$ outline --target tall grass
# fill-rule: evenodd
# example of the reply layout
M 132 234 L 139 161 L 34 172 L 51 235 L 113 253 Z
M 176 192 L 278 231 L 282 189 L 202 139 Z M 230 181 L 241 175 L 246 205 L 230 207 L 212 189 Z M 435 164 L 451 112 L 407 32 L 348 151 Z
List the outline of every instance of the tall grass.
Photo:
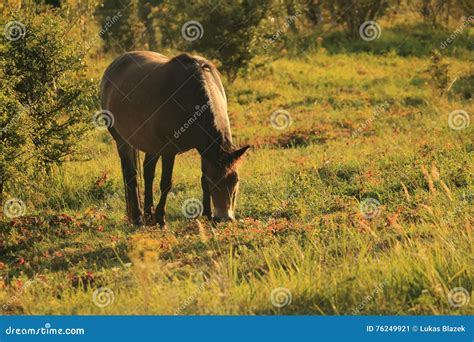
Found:
M 50 180 L 23 197 L 27 205 L 27 217 L 2 222 L 0 230 L 1 264 L 0 303 L 9 303 L 3 307 L 3 314 L 422 314 L 472 314 L 472 302 L 457 308 L 450 305 L 448 293 L 454 288 L 462 287 L 472 294 L 472 229 L 473 219 L 472 124 L 463 130 L 452 130 L 448 124 L 448 114 L 460 108 L 472 114 L 472 101 L 440 98 L 434 95 L 428 74 L 429 60 L 423 57 L 400 57 L 396 55 L 332 54 L 321 52 L 294 59 L 281 59 L 229 86 L 229 113 L 236 142 L 255 144 L 241 168 L 242 180 L 237 222 L 214 225 L 206 220 L 186 220 L 180 211 L 184 199 L 201 196 L 199 157 L 194 151 L 178 157 L 175 168 L 173 194 L 168 200 L 167 229 L 150 228 L 138 229 L 126 224 L 119 162 L 113 144 L 104 131 L 94 131 L 84 143 L 89 159 L 72 163 L 55 172 Z M 279 131 L 270 124 L 270 113 L 283 108 L 291 114 L 292 122 L 288 128 Z M 452 57 L 449 70 L 454 74 L 472 74 L 471 65 Z M 376 199 L 380 204 L 375 215 L 369 219 L 359 208 L 366 198 Z M 374 115 L 374 108 L 386 103 L 379 115 Z M 278 298 L 275 289 L 286 288 Z

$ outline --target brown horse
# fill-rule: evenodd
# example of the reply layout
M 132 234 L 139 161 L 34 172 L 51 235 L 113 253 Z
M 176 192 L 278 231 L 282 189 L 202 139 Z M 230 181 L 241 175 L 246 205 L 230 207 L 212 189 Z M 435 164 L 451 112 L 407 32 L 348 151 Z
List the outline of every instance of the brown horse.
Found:
M 233 146 L 227 108 L 227 102 L 225 92 L 217 70 L 212 63 L 201 57 L 184 54 L 171 58 L 152 52 L 128 52 L 115 59 L 105 71 L 101 84 L 101 98 L 102 112 L 110 116 L 108 128 L 116 142 L 121 162 L 124 179 L 128 218 L 135 224 L 139 225 L 143 224 L 138 192 L 137 179 L 138 151 L 146 152 L 143 167 L 145 183 L 145 217 L 153 218 L 153 181 L 157 160 L 162 157 L 161 196 L 154 215 L 155 222 L 164 226 L 165 207 L 167 195 L 171 188 L 174 161 L 177 154 L 196 148 L 201 157 L 203 200 L 203 215 L 212 218 L 211 199 L 215 210 L 215 220 L 233 220 L 239 181 L 237 170 L 237 163 L 249 146 L 237 149 Z

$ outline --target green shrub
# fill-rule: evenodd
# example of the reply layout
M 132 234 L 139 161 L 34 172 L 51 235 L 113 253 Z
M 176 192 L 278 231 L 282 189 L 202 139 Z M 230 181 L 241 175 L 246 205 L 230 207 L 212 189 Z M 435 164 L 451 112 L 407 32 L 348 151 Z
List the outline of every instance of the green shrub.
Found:
M 78 142 L 85 132 L 89 114 L 95 99 L 93 95 L 95 88 L 84 74 L 85 68 L 82 49 L 78 43 L 68 39 L 69 23 L 62 18 L 60 10 L 56 9 L 47 10 L 33 6 L 10 14 L 5 20 L 11 29 L 4 37 L 0 45 L 0 72 L 3 82 L 0 88 L 2 133 L 1 140 L 2 157 L 0 166 L 1 190 L 5 184 L 11 183 L 29 167 L 34 167 L 35 173 L 49 170 L 53 164 L 60 164 L 76 152 Z
M 193 2 L 185 1 L 170 1 L 166 0 L 160 7 L 158 23 L 162 32 L 162 46 L 170 45 L 182 51 L 196 51 L 206 57 L 220 62 L 220 68 L 227 76 L 231 82 L 235 79 L 239 71 L 245 69 L 258 50 L 253 48 L 259 38 L 258 26 L 270 9 L 271 0 L 251 0 L 227 1 L 223 2 L 203 0 Z
M 428 71 L 431 77 L 432 86 L 437 95 L 443 96 L 448 88 L 450 82 L 449 73 L 448 75 L 449 64 L 443 60 L 442 56 L 438 50 L 434 50 L 431 57 L 431 63 L 429 67 Z
M 334 1 L 328 1 L 326 4 L 333 18 L 336 22 L 341 23 L 350 35 L 354 37 L 358 37 L 360 28 L 363 23 L 370 20 L 374 20 L 383 15 L 390 3 L 386 0 L 362 0 L 358 1 L 350 0 L 336 0 Z
M 102 29 L 100 35 L 104 41 L 104 50 L 119 53 L 132 50 L 138 50 L 143 49 L 145 42 L 145 38 L 144 34 L 146 30 L 144 23 L 142 23 L 143 18 L 140 18 L 138 8 L 138 0 L 105 0 L 102 6 L 97 9 L 97 17 L 99 18 Z

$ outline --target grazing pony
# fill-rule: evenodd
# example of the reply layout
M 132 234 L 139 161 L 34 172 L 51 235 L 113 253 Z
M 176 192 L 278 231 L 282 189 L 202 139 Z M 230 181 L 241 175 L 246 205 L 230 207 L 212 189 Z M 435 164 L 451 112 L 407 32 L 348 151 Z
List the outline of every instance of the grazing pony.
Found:
M 143 167 L 145 186 L 145 217 L 163 226 L 164 224 L 166 198 L 171 188 L 173 167 L 176 155 L 196 148 L 201 157 L 203 199 L 202 203 L 203 215 L 212 218 L 211 199 L 214 207 L 214 219 L 219 220 L 233 220 L 239 182 L 237 163 L 249 146 L 237 149 L 233 146 L 227 108 L 227 100 L 218 71 L 212 63 L 202 57 L 185 54 L 170 58 L 154 52 L 138 51 L 125 53 L 114 60 L 105 71 L 101 83 L 101 98 L 102 114 L 108 117 L 108 129 L 115 140 L 120 158 L 125 186 L 127 213 L 129 220 L 134 224 L 143 225 L 137 180 L 138 151 L 146 152 Z M 161 196 L 153 216 L 153 182 L 156 164 L 160 156 L 162 160 L 162 172 L 160 186 Z

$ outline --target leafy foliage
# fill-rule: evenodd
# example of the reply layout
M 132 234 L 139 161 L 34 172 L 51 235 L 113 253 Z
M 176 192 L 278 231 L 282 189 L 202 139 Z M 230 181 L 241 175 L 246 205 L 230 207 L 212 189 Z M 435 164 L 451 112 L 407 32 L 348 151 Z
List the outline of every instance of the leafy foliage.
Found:
M 239 70 L 245 69 L 256 54 L 255 46 L 259 37 L 258 32 L 258 26 L 270 9 L 271 0 L 243 0 L 228 2 L 202 0 L 193 2 L 183 1 L 165 1 L 162 6 L 166 19 L 160 20 L 161 25 L 166 26 L 164 29 L 163 44 L 171 44 L 181 50 L 196 51 L 212 59 L 218 60 L 221 64 L 220 69 L 224 71 L 231 82 L 235 79 Z M 196 26 L 196 29 L 202 31 L 197 39 L 188 40 L 184 37 L 187 33 L 183 30 L 190 21 L 196 21 L 202 26 L 202 30 Z
M 144 33 L 146 28 L 140 19 L 138 9 L 138 0 L 106 0 L 103 4 L 97 11 L 98 17 L 103 28 L 100 34 L 104 41 L 104 50 L 118 53 L 127 51 L 140 49 L 144 47 Z
M 431 63 L 428 71 L 431 77 L 433 87 L 438 95 L 444 95 L 448 88 L 450 80 L 448 72 L 449 64 L 444 61 L 442 56 L 438 50 L 433 50 L 431 58 Z
M 403 23 L 379 17 L 383 30 L 381 38 L 368 42 L 355 39 L 333 22 L 327 21 L 329 0 L 313 1 L 272 1 L 272 7 L 254 30 L 252 52 L 261 64 L 251 63 L 253 71 L 229 84 L 229 113 L 236 144 L 254 146 L 242 165 L 236 222 L 215 224 L 204 219 L 190 221 L 182 216 L 182 203 L 187 199 L 201 197 L 199 155 L 193 152 L 177 157 L 172 194 L 168 199 L 169 229 L 135 228 L 126 224 L 121 170 L 110 134 L 96 129 L 84 142 L 91 159 L 52 168 L 54 177 L 36 183 L 35 193 L 26 199 L 26 216 L 0 222 L 0 299 L 2 314 L 353 314 L 473 314 L 473 305 L 453 308 L 448 301 L 450 288 L 463 287 L 472 294 L 472 231 L 473 213 L 472 123 L 459 131 L 450 128 L 448 114 L 458 108 L 472 115 L 472 28 L 466 27 L 440 55 L 429 57 L 433 47 L 439 46 L 461 22 L 435 31 L 420 19 L 418 12 L 401 13 Z M 46 104 L 64 104 L 57 98 L 88 77 L 96 79 L 120 50 L 103 53 L 95 43 L 86 51 L 93 62 L 90 69 L 68 69 L 76 60 L 62 50 L 58 54 L 66 71 L 43 86 L 51 97 L 43 96 L 39 84 L 41 60 L 25 53 L 34 46 L 34 53 L 43 53 L 41 46 L 53 41 L 77 51 L 80 38 L 74 35 L 75 45 L 68 27 L 56 32 L 46 24 L 39 43 L 26 36 L 28 49 L 21 54 L 31 65 L 5 58 L 13 43 L 1 40 L 0 78 L 1 172 L 14 182 L 31 173 L 41 150 L 32 141 L 38 118 L 27 100 L 35 95 Z M 155 25 L 159 51 L 171 55 L 180 50 L 196 51 L 200 41 L 184 41 L 180 29 L 185 22 L 198 19 L 204 28 L 203 38 L 212 33 L 206 26 L 210 13 L 187 12 L 182 8 L 203 5 L 184 2 L 142 1 L 154 7 L 141 18 L 155 15 L 151 25 Z M 305 4 L 319 6 L 322 12 L 310 14 L 318 21 L 306 26 L 302 16 L 264 51 L 259 51 L 259 38 L 269 39 L 291 13 L 306 13 Z M 292 292 L 292 304 L 282 308 L 273 307 L 270 298 L 273 289 L 283 286 Z M 92 302 L 93 292 L 103 286 L 112 289 L 116 300 L 108 307 L 98 307 Z M 275 129 L 268 118 L 281 107 L 291 115 L 291 124 L 283 130 Z M 362 214 L 361 205 L 368 198 L 381 202 L 373 218 Z M 99 31 L 106 24 L 90 19 L 80 37 Z M 61 108 L 50 117 L 56 121 L 66 120 L 70 112 Z M 224 8 L 244 3 L 225 1 L 216 13 L 234 13 Z M 222 26 L 227 35 L 216 35 L 230 40 L 241 32 Z M 56 11 L 54 20 L 63 29 L 65 17 Z M 39 13 L 27 27 L 39 25 L 44 14 Z M 76 14 L 64 0 L 60 5 L 69 9 L 68 19 Z M 233 18 L 214 21 L 235 26 Z M 448 96 L 438 96 L 450 82 Z M 272 63 L 260 61 L 268 55 L 276 59 Z M 25 71 L 5 73 L 18 65 Z M 61 94 L 51 85 L 60 84 Z M 25 20 L 23 15 L 7 19 Z M 206 46 L 200 53 L 208 57 Z M 320 48 L 312 51 L 316 41 Z
M 378 17 L 381 16 L 388 7 L 389 3 L 387 0 L 337 0 L 335 1 L 328 1 L 326 4 L 335 21 L 344 25 L 347 32 L 353 36 L 359 36 L 359 28 L 365 21 L 374 20 Z
M 0 134 L 0 197 L 2 193 L 4 185 L 6 180 L 22 174 L 25 158 L 30 146 L 28 146 L 27 131 L 26 127 L 29 121 L 25 116 L 25 109 L 15 97 L 12 86 L 11 78 L 9 79 L 5 76 L 2 69 L 0 69 L 0 78 L 5 81 L 0 82 L 0 125 L 1 129 Z
M 7 82 L 2 82 L 1 92 L 3 110 L 2 128 L 5 132 L 2 136 L 2 148 L 6 153 L 1 166 L 3 182 L 12 181 L 12 165 L 23 164 L 24 169 L 29 164 L 40 170 L 49 170 L 52 165 L 61 163 L 77 151 L 76 145 L 85 132 L 86 128 L 85 124 L 89 119 L 89 113 L 95 99 L 93 95 L 95 88 L 84 73 L 85 66 L 83 53 L 79 44 L 67 39 L 68 23 L 62 19 L 60 10 L 46 10 L 38 14 L 33 8 L 26 8 L 19 13 L 12 13 L 11 20 L 21 22 L 25 28 L 25 34 L 19 39 L 4 39 L 1 46 L 1 76 Z

